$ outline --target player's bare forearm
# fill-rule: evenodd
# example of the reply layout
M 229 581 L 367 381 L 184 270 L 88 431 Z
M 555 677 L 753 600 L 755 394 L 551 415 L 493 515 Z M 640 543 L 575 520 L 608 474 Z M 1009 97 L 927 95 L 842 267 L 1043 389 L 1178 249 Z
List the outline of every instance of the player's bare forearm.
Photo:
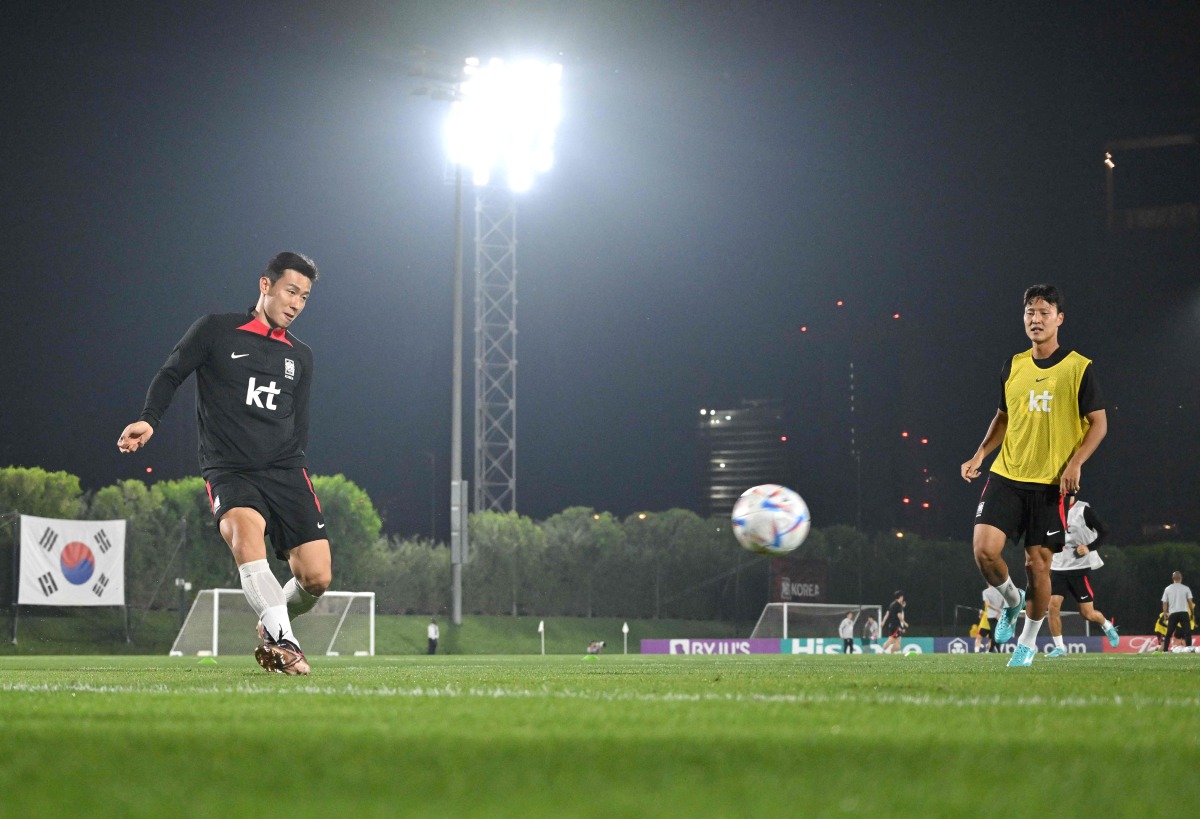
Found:
M 977 454 L 981 460 L 993 451 L 1001 444 L 1007 429 L 1007 413 L 998 410 L 991 422 L 984 439 L 977 450 Z
M 1105 410 L 1098 410 L 1086 415 L 1090 425 L 1082 440 L 1078 449 L 1065 468 L 1060 481 L 1060 490 L 1064 495 L 1076 492 L 1081 488 L 1081 471 L 1083 465 L 1095 451 L 1107 433 L 1107 423 Z
M 1080 468 L 1087 461 L 1096 450 L 1107 433 L 1107 422 L 1105 410 L 1098 410 L 1085 416 L 1091 424 L 1084 436 L 1076 453 L 1070 460 Z
M 984 459 L 999 446 L 1003 439 L 1007 428 L 1007 413 L 999 409 L 990 424 L 984 439 L 971 459 L 963 463 L 961 470 L 961 475 L 968 483 L 974 478 L 980 476 L 980 468 Z

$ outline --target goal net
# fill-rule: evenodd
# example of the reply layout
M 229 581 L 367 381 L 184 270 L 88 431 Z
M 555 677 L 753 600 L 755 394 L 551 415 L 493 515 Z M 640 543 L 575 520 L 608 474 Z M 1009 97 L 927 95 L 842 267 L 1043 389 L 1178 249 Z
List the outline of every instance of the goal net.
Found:
M 198 594 L 170 651 L 171 656 L 191 655 L 208 656 L 252 653 L 259 641 L 256 630 L 258 619 L 240 589 L 205 589 Z M 310 611 L 296 618 L 292 623 L 295 634 L 307 654 L 373 656 L 375 652 L 375 592 L 326 591 Z
M 1100 633 L 1099 627 L 1093 628 L 1091 622 L 1082 617 L 1078 610 L 1067 609 L 1061 611 L 1062 635 L 1067 636 L 1091 636 L 1093 631 Z M 964 634 L 978 623 L 980 618 L 980 608 L 963 605 L 956 605 L 954 628 L 956 634 Z M 1025 614 L 1023 610 L 1018 613 L 1017 623 L 1014 629 L 1014 634 L 1019 634 L 1024 626 Z M 1050 636 L 1048 619 L 1039 633 L 1042 637 Z
M 1062 634 L 1066 636 L 1091 636 L 1092 630 L 1091 622 L 1082 617 L 1078 611 L 1062 610 L 1061 614 Z M 1021 611 L 1014 629 L 1014 634 L 1019 636 L 1024 626 L 1025 612 Z M 1040 637 L 1050 637 L 1049 623 L 1047 619 L 1039 633 Z M 1100 632 L 1099 626 L 1095 631 Z
M 849 611 L 855 614 L 854 636 L 861 639 L 863 626 L 869 616 L 874 616 L 877 623 L 881 623 L 881 605 L 796 603 L 767 603 L 752 633 L 750 638 L 837 637 L 840 623 Z

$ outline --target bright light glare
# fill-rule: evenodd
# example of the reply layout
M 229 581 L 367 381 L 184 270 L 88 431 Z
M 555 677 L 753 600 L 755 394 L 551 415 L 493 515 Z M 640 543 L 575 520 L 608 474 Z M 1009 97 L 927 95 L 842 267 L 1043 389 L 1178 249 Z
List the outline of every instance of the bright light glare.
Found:
M 552 165 L 555 131 L 561 119 L 561 65 L 527 61 L 508 63 L 496 58 L 481 66 L 477 59 L 470 59 L 464 67 L 459 97 L 452 105 L 446 128 L 447 151 L 451 162 L 467 167 L 476 186 L 487 186 L 494 174 L 503 173 L 510 188 L 516 192 L 528 190 L 537 174 L 547 172 Z

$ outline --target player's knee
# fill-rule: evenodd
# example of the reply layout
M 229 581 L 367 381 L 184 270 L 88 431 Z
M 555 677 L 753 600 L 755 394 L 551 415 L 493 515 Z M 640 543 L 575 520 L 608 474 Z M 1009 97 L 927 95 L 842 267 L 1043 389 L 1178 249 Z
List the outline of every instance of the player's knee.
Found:
M 221 519 L 218 528 L 223 538 L 230 548 L 239 565 L 253 560 L 266 558 L 266 548 L 264 536 L 265 522 L 260 514 L 254 509 L 240 507 L 229 510 Z
M 973 543 L 973 554 L 977 565 L 982 566 L 993 564 L 997 560 L 998 556 L 990 547 L 986 542 L 982 542 L 977 536 Z
M 328 588 L 332 579 L 332 574 L 329 568 L 328 568 L 305 574 L 304 578 L 298 578 L 301 585 L 309 594 L 315 597 L 320 597 Z
M 978 565 L 987 565 L 1000 562 L 1004 543 L 1003 537 L 998 539 L 994 537 L 987 527 L 977 525 L 974 531 L 972 544 L 974 557 Z

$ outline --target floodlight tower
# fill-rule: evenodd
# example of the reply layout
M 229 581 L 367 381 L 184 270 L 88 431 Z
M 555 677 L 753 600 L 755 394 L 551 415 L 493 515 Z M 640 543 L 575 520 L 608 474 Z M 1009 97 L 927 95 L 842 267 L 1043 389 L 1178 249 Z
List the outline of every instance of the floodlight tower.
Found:
M 561 65 L 526 61 L 507 63 L 496 58 L 483 65 L 476 59 L 469 59 L 448 122 L 448 145 L 452 163 L 469 168 L 476 191 L 475 222 L 475 409 L 474 508 L 478 511 L 516 511 L 516 434 L 516 304 L 516 195 L 530 188 L 535 177 L 551 168 L 556 127 L 561 117 Z

